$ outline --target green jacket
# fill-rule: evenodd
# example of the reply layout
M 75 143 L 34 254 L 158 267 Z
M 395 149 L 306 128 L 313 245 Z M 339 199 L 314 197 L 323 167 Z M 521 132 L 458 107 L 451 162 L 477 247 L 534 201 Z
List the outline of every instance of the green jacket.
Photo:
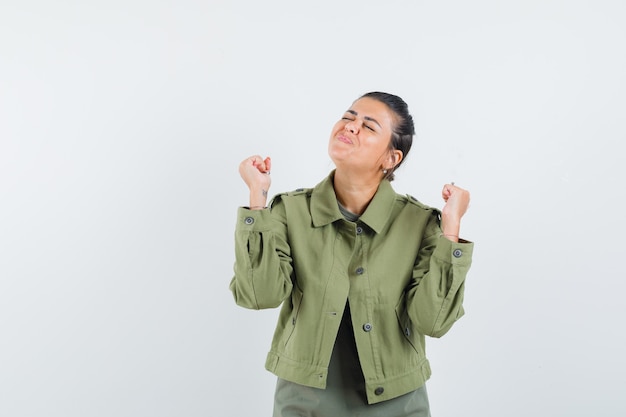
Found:
M 239 208 L 235 236 L 235 266 L 230 288 L 238 305 L 253 309 L 273 308 L 282 305 L 271 348 L 266 360 L 266 369 L 283 379 L 317 388 L 325 388 L 328 366 L 345 305 L 349 301 L 354 334 L 366 385 L 368 403 L 375 403 L 399 396 L 422 386 L 432 373 L 425 353 L 425 336 L 440 337 L 465 313 L 462 306 L 465 278 L 471 263 L 473 242 L 454 243 L 441 236 L 439 211 L 422 204 L 412 197 L 397 194 L 388 181 L 383 180 L 366 210 L 357 222 L 348 222 L 340 213 L 333 186 L 333 171 L 328 177 L 312 189 L 302 189 L 274 196 L 269 209 L 259 210 Z

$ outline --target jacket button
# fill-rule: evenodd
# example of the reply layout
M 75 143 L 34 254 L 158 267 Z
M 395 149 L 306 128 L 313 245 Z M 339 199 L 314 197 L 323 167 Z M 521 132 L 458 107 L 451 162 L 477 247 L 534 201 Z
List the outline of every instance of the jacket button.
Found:
M 358 267 L 355 271 L 357 275 L 362 275 L 364 272 L 364 268 L 360 267 Z
M 246 217 L 244 220 L 245 224 L 250 225 L 254 223 L 254 218 L 252 217 Z
M 407 326 L 405 329 L 405 334 L 408 338 L 409 337 L 411 333 L 409 328 Z
M 372 325 L 369 323 L 365 323 L 363 326 L 363 330 L 366 332 L 368 332 L 372 330 Z
M 384 388 L 382 387 L 377 387 L 374 392 L 376 394 L 374 395 L 379 395 L 383 394 L 384 390 Z
M 457 258 L 460 258 L 462 255 L 462 250 L 458 249 L 457 249 L 453 251 L 453 256 Z
M 356 229 L 356 231 L 357 235 L 358 235 L 362 234 L 363 230 L 363 228 L 359 226 Z

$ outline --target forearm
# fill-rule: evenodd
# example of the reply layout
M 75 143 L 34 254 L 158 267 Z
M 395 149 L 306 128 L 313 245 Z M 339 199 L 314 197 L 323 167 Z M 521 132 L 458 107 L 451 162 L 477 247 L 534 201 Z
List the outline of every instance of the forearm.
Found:
M 470 267 L 473 248 L 473 243 L 454 243 L 439 236 L 434 252 L 426 253 L 414 271 L 414 284 L 407 293 L 407 302 L 409 306 L 409 313 L 417 329 L 420 333 L 434 337 L 439 337 L 446 333 L 450 328 L 464 313 L 463 306 L 464 282 Z
M 239 208 L 237 216 L 238 220 L 235 232 L 235 255 L 234 276 L 231 282 L 230 288 L 237 304 L 244 307 L 256 309 L 277 307 L 290 293 L 292 286 L 291 276 L 292 268 L 289 245 L 286 240 L 286 232 L 284 222 L 279 219 L 285 218 L 280 214 L 282 207 L 277 207 L 274 214 L 270 210 L 254 211 L 244 208 Z
M 234 267 L 234 275 L 229 287 L 237 304 L 243 307 L 254 309 L 260 309 L 277 307 L 291 292 L 292 287 L 290 263 L 288 259 L 283 259 L 273 247 L 271 234 L 263 233 L 255 233 L 246 235 L 241 233 L 236 239 L 236 259 Z

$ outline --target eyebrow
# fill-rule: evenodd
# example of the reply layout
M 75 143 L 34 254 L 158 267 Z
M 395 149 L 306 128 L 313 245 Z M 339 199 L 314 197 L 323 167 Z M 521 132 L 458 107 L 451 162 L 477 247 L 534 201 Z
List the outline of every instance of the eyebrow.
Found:
M 371 117 L 367 116 L 364 116 L 364 120 L 371 121 L 375 123 L 382 129 L 382 127 L 379 122 L 375 119 Z M 358 112 L 355 111 L 350 109 L 351 110 L 347 110 L 347 113 L 353 114 L 354 116 L 358 116 Z

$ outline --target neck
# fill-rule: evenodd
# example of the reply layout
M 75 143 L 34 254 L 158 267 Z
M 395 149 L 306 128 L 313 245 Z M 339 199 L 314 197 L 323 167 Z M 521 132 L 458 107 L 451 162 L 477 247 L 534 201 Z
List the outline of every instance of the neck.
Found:
M 381 180 L 379 177 L 365 177 L 347 174 L 336 170 L 333 183 L 336 196 L 342 206 L 351 212 L 359 215 L 363 214 L 376 192 Z

